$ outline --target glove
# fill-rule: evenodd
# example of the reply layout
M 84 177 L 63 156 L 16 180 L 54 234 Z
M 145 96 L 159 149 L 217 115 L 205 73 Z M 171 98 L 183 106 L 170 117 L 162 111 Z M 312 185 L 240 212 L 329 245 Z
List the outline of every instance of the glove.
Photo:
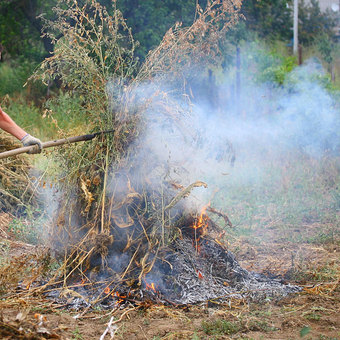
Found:
M 38 139 L 34 137 L 29 134 L 27 134 L 20 140 L 23 145 L 23 146 L 27 146 L 36 145 L 39 147 L 29 151 L 28 153 L 31 154 L 41 153 L 43 146 L 42 147 L 42 142 Z

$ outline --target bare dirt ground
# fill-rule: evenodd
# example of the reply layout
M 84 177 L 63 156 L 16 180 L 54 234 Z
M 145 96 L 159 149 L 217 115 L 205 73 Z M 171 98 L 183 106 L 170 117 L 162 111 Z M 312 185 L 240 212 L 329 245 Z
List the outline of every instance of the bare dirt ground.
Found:
M 208 302 L 196 306 L 174 307 L 147 304 L 115 311 L 111 330 L 115 332 L 114 339 L 296 339 L 340 339 L 340 251 L 339 242 L 321 244 L 309 243 L 294 243 L 268 240 L 268 243 L 256 244 L 245 238 L 230 246 L 244 268 L 270 275 L 280 275 L 288 282 L 300 284 L 303 288 L 302 292 L 277 301 L 267 301 L 262 304 L 249 303 L 245 301 L 233 301 L 228 304 Z M 81 312 L 66 310 L 59 306 L 38 296 L 33 296 L 25 300 L 18 295 L 18 299 L 9 301 L 0 300 L 0 339 L 68 339 L 72 340 L 99 339 L 106 329 L 111 317 L 110 311 L 93 311 L 80 316 Z M 14 240 L 7 228 L 11 217 L 0 215 L 1 252 L 11 256 L 12 258 L 25 256 L 29 258 L 38 248 Z M 104 339 L 110 339 L 109 331 Z

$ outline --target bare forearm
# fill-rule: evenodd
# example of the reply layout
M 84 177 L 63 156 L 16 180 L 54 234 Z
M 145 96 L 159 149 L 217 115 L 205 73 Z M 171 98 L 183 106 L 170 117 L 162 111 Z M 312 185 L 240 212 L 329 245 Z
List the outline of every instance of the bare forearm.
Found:
M 0 128 L 7 132 L 11 134 L 18 139 L 21 140 L 27 133 L 20 127 L 0 108 Z

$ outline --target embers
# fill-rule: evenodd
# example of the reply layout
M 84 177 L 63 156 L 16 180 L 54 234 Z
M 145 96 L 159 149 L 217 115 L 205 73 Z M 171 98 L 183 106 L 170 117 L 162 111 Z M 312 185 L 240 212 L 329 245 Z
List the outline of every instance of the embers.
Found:
M 150 290 L 154 292 L 155 293 L 157 293 L 156 287 L 154 283 L 153 282 L 150 284 L 149 285 L 146 281 L 145 283 L 147 291 L 148 290 Z
M 131 297 L 131 292 L 128 292 L 128 294 L 122 294 L 119 292 L 115 290 L 109 288 L 111 287 L 106 287 L 104 291 L 104 293 L 108 299 L 111 298 L 115 299 L 116 303 L 120 305 L 126 302 L 127 298 L 130 297 Z
M 211 300 L 224 302 L 234 298 L 241 299 L 250 299 L 260 301 L 266 298 L 281 298 L 300 289 L 295 286 L 284 285 L 275 280 L 259 276 L 244 269 L 239 265 L 234 256 L 221 242 L 219 235 L 221 230 L 206 214 L 209 204 L 196 217 L 185 215 L 173 229 L 180 230 L 172 242 L 167 246 L 153 245 L 149 242 L 132 244 L 129 248 L 123 247 L 124 239 L 119 244 L 117 236 L 116 241 L 120 247 L 111 246 L 105 260 L 107 265 L 101 265 L 102 259 L 97 253 L 89 263 L 90 267 L 89 272 L 82 271 L 82 279 L 73 280 L 73 289 L 77 298 L 84 296 L 83 301 L 88 305 L 94 306 L 99 304 L 105 308 L 121 308 L 129 304 L 140 305 L 147 301 L 151 303 L 178 304 L 193 304 Z M 90 265 L 96 264 L 96 268 Z M 95 271 L 97 267 L 101 269 Z

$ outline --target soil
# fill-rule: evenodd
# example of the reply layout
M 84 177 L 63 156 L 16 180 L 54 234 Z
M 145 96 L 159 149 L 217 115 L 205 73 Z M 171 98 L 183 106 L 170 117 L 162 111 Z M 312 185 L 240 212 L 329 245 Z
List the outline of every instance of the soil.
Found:
M 268 240 L 268 243 L 254 244 L 244 238 L 230 247 L 244 268 L 272 276 L 282 276 L 287 282 L 301 284 L 303 291 L 278 301 L 268 301 L 258 304 L 235 300 L 227 304 L 208 302 L 193 306 L 169 307 L 145 303 L 143 306 L 133 307 L 115 311 L 112 328 L 115 339 L 294 339 L 340 339 L 340 255 L 339 243 L 316 244 L 312 243 L 293 243 Z M 75 340 L 99 339 L 106 329 L 111 317 L 110 311 L 91 311 L 82 315 L 82 311 L 74 311 L 66 310 L 40 297 L 33 297 L 26 301 L 19 299 L 11 302 L 1 301 L 0 326 L 0 339 L 69 339 Z M 5 229 L 10 220 L 8 216 L 0 215 L 0 236 L 9 246 L 11 256 L 31 255 L 36 248 L 13 239 Z M 111 339 L 110 332 L 103 339 Z

